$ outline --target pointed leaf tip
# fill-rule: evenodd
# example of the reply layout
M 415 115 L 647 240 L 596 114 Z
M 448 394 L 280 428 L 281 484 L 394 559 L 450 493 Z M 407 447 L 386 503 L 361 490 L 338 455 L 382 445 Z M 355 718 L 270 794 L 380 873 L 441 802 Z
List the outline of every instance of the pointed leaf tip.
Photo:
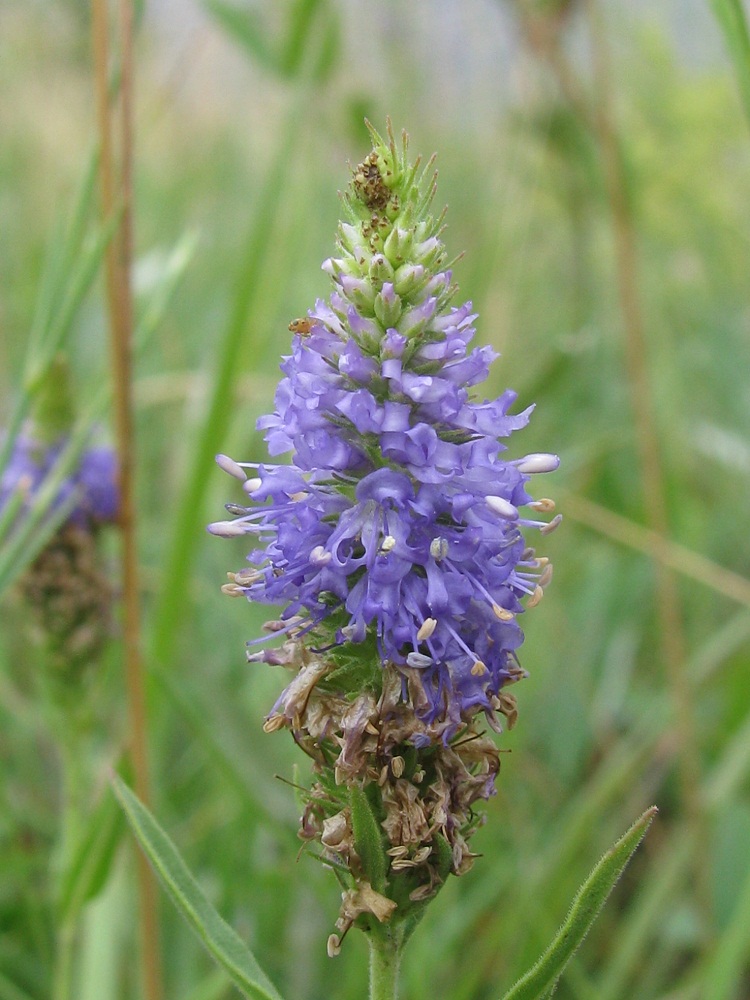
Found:
M 173 843 L 148 810 L 118 776 L 113 775 L 111 780 L 114 791 L 121 804 L 135 836 L 153 868 L 176 907 L 213 957 L 227 972 L 242 994 L 250 1000 L 282 1000 L 280 995 L 258 964 L 253 954 L 235 932 L 214 909 L 188 869 Z
M 657 806 L 652 806 L 642 814 L 622 837 L 608 850 L 594 868 L 575 896 L 567 916 L 555 939 L 534 966 L 504 995 L 503 1000 L 545 1000 L 552 995 L 565 967 L 582 942 L 636 849 L 641 841 L 658 811 Z

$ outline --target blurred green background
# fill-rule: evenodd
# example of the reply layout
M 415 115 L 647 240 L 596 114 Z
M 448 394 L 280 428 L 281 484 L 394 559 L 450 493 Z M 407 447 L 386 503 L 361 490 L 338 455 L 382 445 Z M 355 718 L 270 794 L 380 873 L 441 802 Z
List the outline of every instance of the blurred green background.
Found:
M 741 1000 L 750 996 L 750 435 L 750 138 L 742 104 L 744 38 L 737 5 L 716 2 L 732 46 L 708 3 L 549 2 L 302 0 L 244 3 L 155 0 L 140 11 L 136 48 L 135 286 L 140 310 L 148 308 L 174 247 L 192 241 L 193 253 L 170 303 L 137 360 L 138 503 L 155 813 L 179 846 L 209 897 L 251 946 L 282 992 L 299 1000 L 364 996 L 367 948 L 353 933 L 335 961 L 324 954 L 339 902 L 334 878 L 298 851 L 295 792 L 274 776 L 305 782 L 305 760 L 283 733 L 263 735 L 262 720 L 284 682 L 282 669 L 246 665 L 243 648 L 268 614 L 219 594 L 227 571 L 242 566 L 245 543 L 214 539 L 203 531 L 241 491 L 212 464 L 215 451 L 260 461 L 266 452 L 254 420 L 271 409 L 279 359 L 291 343 L 287 325 L 330 288 L 318 265 L 330 253 L 348 172 L 369 150 L 363 118 L 409 130 L 413 152 L 439 153 L 439 204 L 448 203 L 447 249 L 465 254 L 453 274 L 479 313 L 478 337 L 503 352 L 486 392 L 517 389 L 520 407 L 537 402 L 531 426 L 511 441 L 516 453 L 557 451 L 562 469 L 543 483 L 566 520 L 538 549 L 555 563 L 555 581 L 541 605 L 526 615 L 519 725 L 500 740 L 507 753 L 486 826 L 472 842 L 483 855 L 469 874 L 446 885 L 415 936 L 405 959 L 403 997 L 478 1000 L 499 996 L 551 939 L 575 890 L 601 852 L 653 801 L 661 815 L 556 994 L 563 1000 Z M 0 9 L 0 418 L 7 420 L 18 386 L 47 248 L 72 205 L 96 139 L 88 6 L 75 0 L 4 0 Z M 34 660 L 11 593 L 2 607 L 0 702 L 0 1000 L 47 998 L 54 932 L 46 899 L 59 784 L 56 754 L 35 701 Z M 109 877 L 85 918 L 80 1000 L 128 1000 L 139 997 L 133 850 L 124 837 Z M 162 898 L 166 996 L 181 1000 L 221 1000 L 237 995 Z M 66 344 L 81 402 L 108 377 L 106 313 L 100 280 L 76 311 Z M 112 718 L 98 776 L 101 786 L 127 725 L 115 642 L 101 685 Z

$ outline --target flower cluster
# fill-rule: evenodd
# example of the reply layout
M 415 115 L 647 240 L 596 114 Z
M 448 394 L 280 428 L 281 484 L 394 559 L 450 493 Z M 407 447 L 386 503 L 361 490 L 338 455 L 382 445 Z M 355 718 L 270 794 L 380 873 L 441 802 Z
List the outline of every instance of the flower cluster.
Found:
M 26 605 L 33 644 L 44 650 L 46 664 L 52 668 L 58 694 L 69 690 L 77 698 L 77 681 L 98 658 L 111 634 L 112 586 L 101 568 L 96 536 L 100 525 L 116 521 L 119 510 L 116 455 L 110 447 L 93 445 L 83 452 L 72 471 L 45 500 L 43 494 L 68 446 L 68 435 L 59 436 L 51 445 L 28 430 L 15 439 L 7 465 L 0 477 L 0 515 L 9 515 L 9 533 L 21 528 L 26 517 L 32 515 L 37 504 L 44 503 L 46 515 L 59 513 L 62 519 L 50 538 L 20 579 L 18 590 Z
M 475 858 L 467 844 L 482 819 L 476 802 L 491 797 L 499 767 L 499 750 L 480 728 L 483 720 L 500 731 L 500 715 L 512 726 L 518 713 L 507 686 L 524 675 L 515 654 L 524 637 L 517 616 L 540 600 L 552 567 L 527 546 L 521 529 L 553 530 L 560 518 L 538 519 L 555 508 L 550 499 L 533 500 L 526 489 L 532 474 L 554 471 L 559 459 L 550 453 L 507 458 L 505 440 L 528 422 L 531 409 L 512 414 L 515 394 L 508 390 L 495 400 L 475 399 L 471 390 L 487 378 L 495 353 L 488 347 L 472 347 L 475 317 L 470 304 L 453 305 L 456 288 L 440 237 L 441 220 L 429 215 L 435 186 L 429 169 L 410 164 L 389 130 L 387 143 L 373 130 L 374 150 L 357 168 L 345 204 L 349 218 L 338 230 L 338 254 L 322 265 L 335 285 L 329 298 L 289 325 L 294 337 L 276 394 L 275 412 L 260 419 L 272 457 L 291 452 L 290 464 L 239 462 L 218 455 L 220 468 L 241 481 L 247 500 L 226 505 L 233 518 L 208 525 L 214 535 L 256 539 L 246 567 L 230 575 L 224 592 L 283 608 L 265 628 L 282 641 L 248 653 L 251 661 L 282 665 L 294 674 L 266 719 L 266 731 L 288 728 L 313 762 L 314 781 L 307 795 L 299 834 L 347 885 L 329 952 L 334 955 L 351 925 L 371 932 L 384 923 L 403 941 L 448 875 L 466 872 Z
M 335 283 L 330 299 L 290 326 L 295 333 L 291 355 L 284 360 L 274 413 L 259 420 L 272 456 L 292 451 L 292 465 L 238 463 L 219 455 L 219 465 L 242 481 L 253 507 L 228 506 L 237 519 L 213 523 L 208 530 L 223 536 L 250 534 L 259 542 L 248 558 L 253 567 L 236 573 L 227 590 L 259 602 L 283 605 L 282 620 L 299 635 L 328 623 L 332 650 L 374 638 L 379 662 L 393 664 L 409 681 L 417 714 L 449 737 L 477 711 L 493 717 L 502 687 L 520 676 L 515 652 L 524 638 L 516 616 L 539 599 L 552 570 L 527 547 L 520 529 L 531 526 L 547 532 L 557 524 L 536 519 L 554 506 L 550 500 L 534 502 L 525 489 L 531 474 L 556 469 L 558 457 L 541 453 L 507 460 L 503 440 L 527 423 L 532 408 L 511 415 L 516 396 L 509 390 L 495 400 L 473 401 L 469 389 L 486 379 L 495 354 L 490 347 L 469 347 L 475 333 L 471 304 L 451 305 L 456 290 L 439 235 L 440 223 L 427 212 L 435 189 L 432 178 L 407 161 L 406 154 L 375 136 L 375 151 L 357 168 L 346 204 L 351 220 L 339 227 L 339 254 L 322 265 Z M 257 657 L 273 662 L 278 653 L 271 649 Z
M 82 527 L 112 522 L 117 518 L 119 506 L 116 456 L 111 448 L 104 446 L 93 446 L 84 451 L 73 472 L 62 481 L 51 503 L 52 511 L 67 505 L 70 509 L 67 521 Z M 54 469 L 67 444 L 67 437 L 61 437 L 54 444 L 48 445 L 30 433 L 22 433 L 16 438 L 6 467 L 0 477 L 0 511 L 15 498 L 20 499 L 22 509 L 30 510 L 42 484 Z

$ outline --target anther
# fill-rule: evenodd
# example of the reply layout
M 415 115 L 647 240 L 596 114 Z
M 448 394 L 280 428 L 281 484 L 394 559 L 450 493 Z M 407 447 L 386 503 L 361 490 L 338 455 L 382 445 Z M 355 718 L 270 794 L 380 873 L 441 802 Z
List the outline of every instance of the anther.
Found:
M 337 934 L 331 934 L 327 941 L 327 954 L 330 959 L 339 955 L 341 950 L 341 941 Z
M 488 672 L 486 666 L 483 661 L 479 660 L 475 661 L 470 673 L 474 676 L 481 676 Z
M 228 583 L 221 586 L 221 592 L 228 596 L 235 597 L 244 596 L 244 590 L 235 583 Z
M 538 581 L 539 586 L 543 588 L 547 586 L 551 581 L 553 574 L 553 567 L 551 563 L 548 563 L 544 569 Z
M 559 456 L 552 454 L 535 453 L 526 456 L 515 463 L 519 472 L 530 474 L 551 472 L 556 470 L 560 463 Z
M 262 484 L 262 480 L 258 477 L 253 477 L 246 480 L 243 484 L 242 488 L 244 492 L 250 495 L 259 489 Z
M 246 472 L 239 464 L 228 456 L 223 454 L 217 454 L 214 459 L 221 469 L 230 475 L 242 481 L 246 480 Z
M 532 502 L 527 505 L 534 510 L 541 513 L 550 513 L 555 510 L 556 505 L 554 500 L 550 498 L 540 498 L 540 499 Z
M 445 538 L 438 536 L 431 541 L 430 548 L 430 555 L 437 561 L 444 559 L 448 554 L 448 543 Z
M 384 537 L 380 547 L 380 552 L 384 554 L 390 552 L 394 548 L 396 544 L 396 540 L 394 536 L 388 535 Z
M 284 727 L 285 723 L 285 719 L 283 715 L 278 714 L 268 717 L 263 725 L 263 731 L 266 733 L 272 733 Z
M 527 609 L 530 609 L 538 605 L 544 595 L 543 587 L 537 584 L 535 587 L 534 591 L 526 605 Z
M 417 633 L 417 640 L 421 642 L 430 638 L 434 632 L 437 625 L 437 620 L 430 617 L 425 620 Z
M 516 520 L 519 516 L 517 508 L 508 501 L 498 496 L 490 495 L 486 497 L 486 502 L 489 508 L 500 517 L 510 520 Z
M 312 565 L 319 566 L 324 566 L 330 562 L 332 558 L 332 553 L 326 550 L 321 544 L 313 548 L 310 553 L 309 560 Z
M 394 756 L 391 761 L 391 771 L 396 778 L 400 778 L 404 772 L 405 764 L 404 758 L 400 756 Z
M 495 604 L 492 607 L 493 612 L 500 621 L 510 621 L 514 619 L 514 613 Z
M 549 522 L 543 526 L 539 529 L 541 534 L 545 535 L 549 534 L 553 531 L 558 527 L 562 520 L 562 515 L 558 514 Z
M 414 668 L 425 668 L 432 665 L 433 661 L 431 657 L 425 655 L 415 651 L 409 653 L 406 659 L 407 665 Z
M 219 521 L 211 523 L 207 526 L 207 530 L 214 535 L 227 538 L 240 536 L 245 534 L 245 529 L 244 525 L 238 522 L 228 521 Z

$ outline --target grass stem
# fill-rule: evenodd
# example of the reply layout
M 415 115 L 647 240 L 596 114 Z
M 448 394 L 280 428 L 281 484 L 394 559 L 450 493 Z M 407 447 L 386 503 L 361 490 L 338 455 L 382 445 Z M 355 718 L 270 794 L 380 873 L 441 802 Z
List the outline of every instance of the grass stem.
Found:
M 592 43 L 593 79 L 596 99 L 593 122 L 601 154 L 613 229 L 617 286 L 624 333 L 627 374 L 644 497 L 645 516 L 649 527 L 658 537 L 667 538 L 669 533 L 665 480 L 648 361 L 648 345 L 639 288 L 636 236 L 623 159 L 612 109 L 610 73 L 611 57 L 597 0 L 585 0 Z M 693 695 L 685 669 L 686 645 L 682 613 L 675 572 L 664 560 L 654 559 L 656 607 L 662 656 L 674 706 L 681 791 L 689 820 L 704 832 L 705 820 L 701 794 L 702 773 Z M 708 904 L 706 858 L 696 858 L 704 906 Z M 702 836 L 697 842 L 708 844 Z
M 110 218 L 119 202 L 122 207 L 119 228 L 107 249 L 105 264 L 114 390 L 114 414 L 119 464 L 121 503 L 120 523 L 122 564 L 123 640 L 125 677 L 129 712 L 129 748 L 132 759 L 136 792 L 142 801 L 150 802 L 146 700 L 140 641 L 139 577 L 134 490 L 135 457 L 132 394 L 132 347 L 133 313 L 131 284 L 132 232 L 133 86 L 133 21 L 132 0 L 119 0 L 119 24 L 121 57 L 120 108 L 120 140 L 121 160 L 120 183 L 116 186 L 113 147 L 112 109 L 109 94 L 108 13 L 106 0 L 92 0 L 92 28 L 97 114 L 101 149 L 100 176 L 103 219 Z M 139 853 L 137 858 L 140 907 L 140 923 L 144 995 L 147 1000 L 161 1000 L 163 993 L 159 942 L 156 886 L 146 859 Z

